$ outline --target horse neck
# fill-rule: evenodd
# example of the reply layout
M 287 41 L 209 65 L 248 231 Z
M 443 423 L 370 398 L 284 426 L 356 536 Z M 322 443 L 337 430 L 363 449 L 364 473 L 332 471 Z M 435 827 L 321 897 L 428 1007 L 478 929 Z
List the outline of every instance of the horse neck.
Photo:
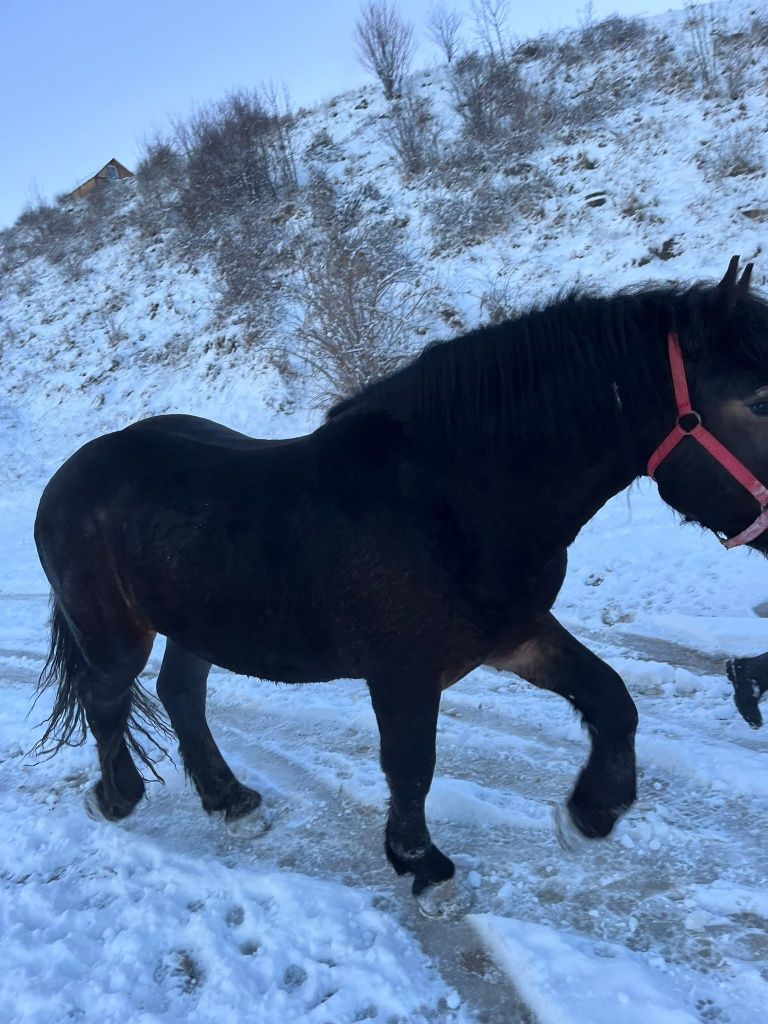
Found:
M 640 341 L 653 347 L 649 373 L 646 350 L 638 354 L 646 361 L 642 366 L 622 365 L 608 366 L 581 397 L 582 403 L 592 403 L 590 414 L 558 423 L 542 422 L 539 432 L 529 422 L 520 436 L 511 421 L 507 437 L 484 437 L 478 429 L 474 443 L 450 446 L 450 456 L 457 479 L 470 489 L 481 490 L 499 518 L 536 534 L 549 524 L 558 544 L 568 544 L 606 502 L 646 472 L 648 458 L 672 425 L 675 409 L 668 372 L 661 363 L 661 343 L 655 335 Z M 639 389 L 636 380 L 646 382 Z
M 631 484 L 642 472 L 632 451 L 621 443 L 595 445 L 590 451 L 557 453 L 552 449 L 536 451 L 511 447 L 507 458 L 500 458 L 496 452 L 491 456 L 479 449 L 447 461 L 444 471 L 450 490 L 462 494 L 461 504 L 475 504 L 485 518 L 490 518 L 517 533 L 547 540 L 557 547 L 569 546 L 581 529 L 609 499 Z

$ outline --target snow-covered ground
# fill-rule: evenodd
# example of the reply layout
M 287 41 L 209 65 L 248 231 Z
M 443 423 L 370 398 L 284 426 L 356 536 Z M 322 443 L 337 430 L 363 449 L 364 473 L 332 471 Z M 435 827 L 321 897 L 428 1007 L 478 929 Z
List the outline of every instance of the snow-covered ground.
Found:
M 768 592 L 768 575 L 761 559 L 722 550 L 714 538 L 677 526 L 648 484 L 609 503 L 574 545 L 568 579 L 557 608 L 562 620 L 623 674 L 640 709 L 638 802 L 609 839 L 574 857 L 556 843 L 549 808 L 566 795 L 587 749 L 585 735 L 565 703 L 508 675 L 480 669 L 445 694 L 438 736 L 438 772 L 427 808 L 435 836 L 458 865 L 469 913 L 449 922 L 424 918 L 384 860 L 381 836 L 386 794 L 378 764 L 375 722 L 363 683 L 343 682 L 291 688 L 213 671 L 208 704 L 211 725 L 236 773 L 262 791 L 273 827 L 264 836 L 206 817 L 179 767 L 164 761 L 165 787 L 156 785 L 133 816 L 121 825 L 95 823 L 86 816 L 82 798 L 97 776 L 92 744 L 35 764 L 27 757 L 49 698 L 28 710 L 46 646 L 47 591 L 31 543 L 32 497 L 0 509 L 4 551 L 0 592 L 0 851 L 0 915 L 4 969 L 0 982 L 0 1019 L 11 1024 L 229 1022 L 494 1022 L 535 1019 L 545 1024 L 619 1024 L 714 1021 L 763 1024 L 768 1000 L 767 736 L 750 730 L 735 712 L 721 666 L 726 653 L 755 653 L 768 646 L 768 626 L 750 611 Z M 160 644 L 147 668 L 150 679 L 159 667 Z
M 36 764 L 27 754 L 49 709 L 49 695 L 28 713 L 47 646 L 47 584 L 37 563 L 31 532 L 37 498 L 48 475 L 85 439 L 144 415 L 174 410 L 203 414 L 260 437 L 299 434 L 318 421 L 309 396 L 291 392 L 254 352 L 238 346 L 238 324 L 218 321 L 216 283 L 205 263 L 193 266 L 127 232 L 97 250 L 74 280 L 41 257 L 0 281 L 0 538 L 0 1023 L 5 1024 L 351 1024 L 368 1020 L 386 1024 L 508 1024 L 535 1019 L 543 1024 L 763 1024 L 768 1018 L 768 732 L 752 732 L 734 710 L 723 660 L 768 649 L 768 626 L 752 609 L 768 598 L 768 567 L 757 555 L 725 550 L 695 528 L 681 528 L 647 481 L 609 503 L 577 539 L 556 611 L 562 622 L 623 675 L 639 707 L 639 800 L 609 839 L 574 857 L 559 849 L 551 823 L 551 805 L 566 796 L 588 749 L 586 738 L 564 701 L 503 674 L 481 669 L 444 694 L 438 741 L 438 771 L 427 809 L 436 840 L 457 862 L 467 912 L 451 920 L 426 919 L 384 860 L 382 836 L 386 791 L 378 765 L 375 723 L 363 683 L 345 682 L 290 688 L 213 671 L 209 699 L 210 724 L 234 770 L 263 793 L 272 828 L 264 835 L 205 816 L 177 764 L 162 762 L 165 780 L 122 825 L 97 824 L 85 815 L 82 798 L 97 776 L 92 743 Z M 511 298 L 528 301 L 580 281 L 608 290 L 645 281 L 720 276 L 734 251 L 752 259 L 764 249 L 768 201 L 764 173 L 712 179 L 705 159 L 727 132 L 765 139 L 765 55 L 755 47 L 747 72 L 757 84 L 740 100 L 703 100 L 662 87 L 609 119 L 587 144 L 577 136 L 531 158 L 550 177 L 550 198 L 484 243 L 430 254 L 459 323 L 475 324 L 488 283 L 509 282 Z M 386 104 L 372 86 L 302 116 L 302 145 L 326 127 L 345 156 L 329 173 L 381 189 L 425 253 L 432 248 L 426 193 L 402 182 L 380 135 Z M 436 106 L 450 102 L 440 69 L 415 77 Z M 656 22 L 683 57 L 682 14 Z M 150 684 L 163 653 L 159 641 L 146 672 Z M 765 290 L 768 273 L 758 258 L 755 282 Z M 599 190 L 607 200 L 595 208 L 584 199 Z

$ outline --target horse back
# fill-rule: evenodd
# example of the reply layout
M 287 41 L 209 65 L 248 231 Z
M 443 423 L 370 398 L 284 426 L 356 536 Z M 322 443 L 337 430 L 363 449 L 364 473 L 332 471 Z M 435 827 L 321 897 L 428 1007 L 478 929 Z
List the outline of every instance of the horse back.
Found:
M 234 430 L 214 421 L 195 416 L 179 414 L 169 414 L 147 418 L 125 427 L 123 433 L 150 435 L 176 439 L 190 442 L 213 449 L 246 451 L 269 447 L 284 446 L 293 442 L 295 438 L 281 439 L 265 439 L 255 438 Z

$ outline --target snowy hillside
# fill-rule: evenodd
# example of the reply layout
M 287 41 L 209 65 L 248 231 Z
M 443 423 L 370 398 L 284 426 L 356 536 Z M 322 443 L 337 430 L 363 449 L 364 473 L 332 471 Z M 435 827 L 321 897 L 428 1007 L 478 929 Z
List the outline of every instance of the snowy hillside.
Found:
M 555 610 L 562 622 L 623 675 L 639 707 L 640 800 L 610 839 L 575 858 L 556 846 L 549 808 L 566 794 L 587 751 L 586 739 L 564 702 L 491 670 L 479 670 L 445 695 L 438 739 L 438 769 L 427 811 L 437 840 L 456 856 L 467 913 L 452 921 L 423 919 L 383 859 L 381 836 L 385 802 L 373 715 L 363 684 L 346 682 L 290 689 L 213 671 L 208 719 L 234 769 L 263 792 L 273 827 L 262 837 L 205 816 L 178 766 L 161 764 L 166 782 L 122 825 L 94 823 L 81 802 L 97 775 L 93 746 L 70 749 L 39 765 L 27 758 L 50 698 L 26 717 L 47 646 L 47 587 L 30 533 L 39 491 L 58 464 L 86 439 L 144 416 L 169 411 L 196 412 L 260 437 L 301 434 L 319 422 L 327 395 L 369 375 L 373 364 L 322 348 L 329 307 L 347 339 L 342 295 L 379 297 L 362 338 L 382 369 L 435 337 L 449 336 L 576 284 L 605 292 L 648 281 L 719 279 L 733 253 L 756 262 L 755 287 L 768 292 L 768 18 L 759 4 L 733 3 L 710 9 L 699 25 L 683 12 L 644 21 L 614 20 L 516 46 L 497 81 L 481 56 L 421 71 L 393 104 L 374 85 L 280 120 L 269 193 L 218 190 L 212 213 L 192 172 L 217 119 L 154 146 L 141 173 L 93 202 L 55 203 L 27 214 L 0 236 L 0 532 L 4 543 L 0 575 L 0 849 L 0 932 L 5 954 L 0 1019 L 16 1024 L 230 1022 L 345 1024 L 359 1021 L 620 1024 L 649 1021 L 763 1024 L 768 1004 L 768 849 L 765 840 L 768 741 L 736 715 L 722 668 L 725 657 L 768 649 L 768 628 L 752 609 L 768 598 L 768 572 L 762 560 L 678 524 L 647 481 L 608 504 L 572 546 L 568 577 Z M 162 654 L 159 642 L 147 670 L 154 675 Z

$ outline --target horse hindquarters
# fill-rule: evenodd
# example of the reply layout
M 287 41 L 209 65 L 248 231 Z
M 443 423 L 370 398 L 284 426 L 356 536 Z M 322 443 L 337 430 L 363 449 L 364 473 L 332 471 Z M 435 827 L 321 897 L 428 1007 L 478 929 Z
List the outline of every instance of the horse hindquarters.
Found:
M 153 760 L 135 733 L 148 737 L 147 724 L 165 729 L 149 699 L 138 684 L 137 676 L 144 666 L 152 646 L 152 636 L 119 636 L 81 632 L 55 595 L 52 604 L 50 652 L 40 679 L 39 689 L 56 687 L 53 709 L 36 749 L 40 752 L 56 751 L 65 745 L 77 745 L 85 741 L 87 724 L 96 741 L 102 776 L 89 798 L 89 810 L 111 820 L 118 820 L 129 815 L 144 793 L 145 786 L 131 756 L 131 750 L 156 775 Z
M 90 800 L 90 809 L 113 821 L 127 816 L 144 794 L 144 781 L 131 758 L 132 751 L 156 777 L 154 762 L 140 739 L 149 737 L 147 725 L 167 729 L 136 679 L 148 660 L 155 633 L 139 621 L 129 606 L 115 566 L 112 548 L 96 527 L 94 514 L 83 512 L 84 503 L 71 489 L 72 477 L 64 466 L 43 494 L 35 526 L 35 538 L 40 559 L 52 588 L 51 647 L 40 681 L 40 688 L 55 687 L 53 710 L 37 749 L 56 751 L 63 746 L 85 742 L 87 724 L 97 743 L 101 775 Z

